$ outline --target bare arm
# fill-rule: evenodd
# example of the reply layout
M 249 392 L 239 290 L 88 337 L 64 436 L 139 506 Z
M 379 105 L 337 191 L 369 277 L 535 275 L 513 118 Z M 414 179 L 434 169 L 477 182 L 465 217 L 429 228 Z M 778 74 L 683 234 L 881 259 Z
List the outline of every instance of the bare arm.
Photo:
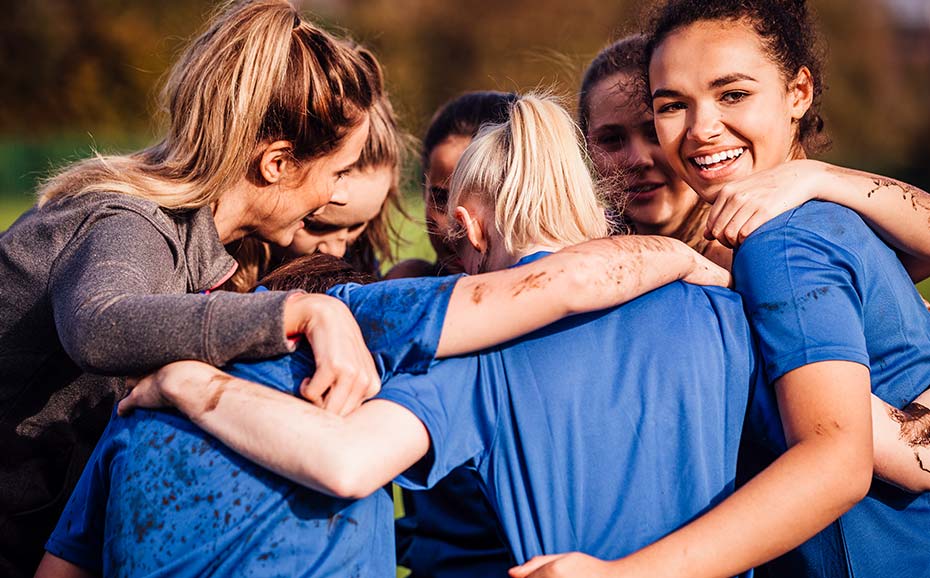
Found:
M 74 564 L 47 552 L 46 551 L 35 574 L 35 578 L 93 578 L 97 575 Z
M 707 235 L 729 246 L 737 246 L 757 228 L 772 218 L 809 200 L 818 199 L 843 205 L 859 213 L 885 241 L 903 253 L 902 260 L 913 280 L 920 280 L 930 275 L 930 194 L 918 188 L 894 179 L 812 160 L 797 160 L 760 172 L 728 185 L 721 190 L 708 217 Z
M 789 372 L 775 383 L 789 450 L 756 477 L 711 511 L 679 530 L 628 557 L 602 565 L 587 557 L 574 556 L 555 559 L 545 565 L 528 563 L 529 572 L 514 571 L 512 576 L 569 576 L 574 568 L 570 564 L 580 561 L 596 566 L 591 575 L 618 576 L 664 576 L 719 577 L 732 576 L 780 555 L 799 545 L 848 510 L 867 494 L 872 474 L 871 429 L 869 397 L 869 373 L 866 367 L 850 362 L 828 361 L 808 365 Z
M 372 400 L 345 417 L 324 410 L 290 395 L 247 381 L 235 378 L 209 365 L 193 361 L 183 361 L 168 365 L 139 381 L 129 396 L 120 403 L 119 410 L 122 415 L 135 407 L 175 407 L 200 427 L 246 458 L 299 484 L 337 497 L 360 498 L 369 495 L 414 464 L 426 454 L 430 446 L 430 438 L 425 426 L 408 410 L 388 401 Z
M 872 406 L 875 470 L 875 476 L 910 492 L 918 493 L 930 490 L 930 408 L 930 391 L 925 391 L 906 408 L 900 409 L 891 406 L 873 395 Z
M 516 268 L 461 278 L 452 293 L 437 352 L 437 357 L 448 357 L 478 350 L 510 340 L 570 315 L 602 309 L 622 304 L 657 288 L 680 279 L 697 284 L 727 286 L 730 280 L 728 273 L 677 240 L 658 236 L 618 236 L 588 242 L 567 248 L 537 261 Z

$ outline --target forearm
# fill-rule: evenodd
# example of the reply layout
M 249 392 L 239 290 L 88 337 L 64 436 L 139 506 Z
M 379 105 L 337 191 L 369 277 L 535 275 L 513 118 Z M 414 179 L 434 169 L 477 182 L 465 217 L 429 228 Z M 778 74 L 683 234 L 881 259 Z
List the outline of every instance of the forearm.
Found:
M 930 411 L 921 401 L 927 401 L 919 398 L 903 409 L 893 407 L 873 395 L 872 400 L 875 476 L 910 492 L 918 493 L 930 490 Z M 928 392 L 924 392 L 921 397 L 929 397 Z
M 837 518 L 863 497 L 868 488 L 868 473 L 851 474 L 849 464 L 858 462 L 854 456 L 847 456 L 834 445 L 816 439 L 811 443 L 799 443 L 724 502 L 690 524 L 645 549 L 614 563 L 620 575 L 715 577 L 732 576 L 781 555 L 802 543 Z
M 727 283 L 725 271 L 718 270 L 681 242 L 667 237 L 639 236 L 619 236 L 591 241 L 564 249 L 554 254 L 520 267 L 460 279 L 452 293 L 436 357 L 457 355 L 489 347 L 523 335 L 570 315 L 603 309 L 624 303 L 680 278 L 701 283 Z
M 343 434 L 344 418 L 324 411 L 304 401 L 269 388 L 217 372 L 216 376 L 204 383 L 191 383 L 179 382 L 167 383 L 163 389 L 170 402 L 197 425 L 246 458 L 297 483 L 325 493 L 335 494 L 339 490 L 338 473 L 343 466 L 338 458 L 340 450 L 350 439 Z M 317 464 L 319 471 L 304 466 L 308 464 Z
M 64 297 L 55 306 L 56 323 L 63 346 L 75 362 L 85 370 L 108 374 L 138 374 L 181 359 L 196 359 L 215 365 L 222 365 L 234 358 L 244 356 L 260 358 L 282 354 L 290 350 L 283 321 L 286 294 L 277 292 L 244 295 L 222 292 L 206 295 L 162 295 L 123 293 L 113 289 L 102 288 L 94 292 L 71 299 Z
M 377 420 L 366 422 L 360 409 L 346 418 L 323 410 L 299 399 L 266 387 L 218 372 L 209 382 L 196 384 L 177 381 L 164 386 L 166 398 L 197 425 L 246 458 L 292 481 L 318 491 L 339 497 L 350 498 L 365 497 L 385 484 L 418 459 L 395 466 L 384 446 L 388 441 Z
M 827 361 L 801 366 L 775 381 L 780 413 L 789 449 L 761 473 L 712 510 L 673 534 L 617 563 L 621 568 L 630 563 L 635 568 L 656 568 L 649 575 L 708 577 L 734 575 L 780 555 L 801 544 L 837 518 L 865 496 L 871 484 L 873 459 L 872 455 L 868 368 L 851 362 Z
M 817 198 L 846 206 L 860 214 L 885 241 L 913 258 L 908 269 L 915 278 L 921 278 L 930 272 L 930 194 L 916 187 L 897 180 L 865 172 L 824 164 L 831 181 Z

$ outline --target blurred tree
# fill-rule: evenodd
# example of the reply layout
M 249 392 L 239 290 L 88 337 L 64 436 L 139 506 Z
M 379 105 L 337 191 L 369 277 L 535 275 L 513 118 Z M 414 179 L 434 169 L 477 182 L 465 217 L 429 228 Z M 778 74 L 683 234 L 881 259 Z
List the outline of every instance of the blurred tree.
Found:
M 376 50 L 387 69 L 388 86 L 405 127 L 418 136 L 436 107 L 461 91 L 479 89 L 518 90 L 550 87 L 573 103 L 580 74 L 590 58 L 609 40 L 639 29 L 640 13 L 652 3 L 641 0 L 604 2 L 600 0 L 473 0 L 467 4 L 424 0 L 298 0 L 299 6 L 332 29 L 347 31 Z M 0 82 L 0 152 L 14 150 L 19 142 L 45 143 L 92 132 L 94 138 L 77 136 L 84 145 L 151 141 L 153 103 L 160 78 L 184 41 L 197 30 L 217 3 L 206 0 L 28 0 L 7 3 L 0 25 L 0 57 L 6 66 Z M 885 2 L 910 0 L 810 0 L 821 19 L 830 55 L 829 88 L 825 100 L 825 114 L 836 145 L 828 157 L 837 162 L 905 175 L 926 187 L 930 186 L 930 73 L 930 31 L 925 23 L 902 28 L 901 21 L 891 19 Z M 0 157 L 0 171 L 10 172 L 5 159 Z M 0 174 L 0 183 L 20 181 L 15 179 Z

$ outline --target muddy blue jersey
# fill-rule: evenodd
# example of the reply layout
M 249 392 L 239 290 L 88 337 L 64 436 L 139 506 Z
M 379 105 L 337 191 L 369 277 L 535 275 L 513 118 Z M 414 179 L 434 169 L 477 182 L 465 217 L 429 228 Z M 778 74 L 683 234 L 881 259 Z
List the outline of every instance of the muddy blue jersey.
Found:
M 175 412 L 136 410 L 131 416 L 112 418 L 46 547 L 49 552 L 89 570 L 106 575 L 176 577 L 213 575 L 394 577 L 393 504 L 384 489 L 363 500 L 341 500 L 301 487 L 243 458 Z M 401 370 L 424 371 L 433 359 L 455 277 L 335 287 L 330 293 L 345 302 L 356 317 L 384 379 Z M 303 344 L 294 353 L 266 361 L 235 363 L 225 369 L 233 375 L 299 396 L 300 381 L 314 372 L 312 352 Z

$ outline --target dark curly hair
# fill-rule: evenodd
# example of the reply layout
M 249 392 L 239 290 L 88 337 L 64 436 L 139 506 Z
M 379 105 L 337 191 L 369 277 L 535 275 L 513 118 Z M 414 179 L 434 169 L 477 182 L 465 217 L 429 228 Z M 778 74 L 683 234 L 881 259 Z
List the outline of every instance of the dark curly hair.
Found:
M 797 139 L 806 152 L 823 152 L 830 144 L 824 129 L 824 121 L 819 112 L 823 91 L 823 69 L 824 53 L 819 34 L 810 16 L 805 0 L 672 0 L 668 0 L 656 8 L 651 18 L 644 58 L 644 69 L 648 82 L 648 65 L 656 48 L 673 32 L 697 22 L 720 20 L 748 22 L 756 32 L 769 56 L 780 69 L 785 79 L 792 79 L 802 67 L 807 67 L 811 73 L 814 88 L 812 105 L 799 123 Z

